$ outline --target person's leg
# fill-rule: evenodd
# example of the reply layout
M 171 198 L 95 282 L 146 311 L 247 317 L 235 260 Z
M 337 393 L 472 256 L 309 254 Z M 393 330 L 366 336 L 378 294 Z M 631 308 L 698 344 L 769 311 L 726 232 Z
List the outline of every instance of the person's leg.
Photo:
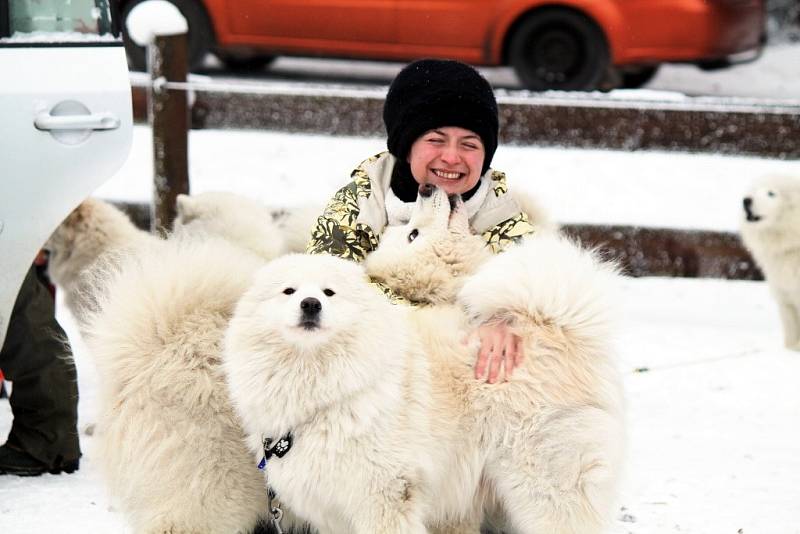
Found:
M 5 342 L 0 353 L 0 367 L 13 386 L 9 400 L 13 416 L 12 427 L 5 445 L 0 449 L 0 472 L 15 473 L 13 464 L 20 458 L 20 452 L 41 463 L 42 471 L 76 470 L 80 453 L 77 428 L 77 375 L 64 332 L 55 320 L 53 299 L 46 288 L 37 278 L 34 268 L 30 268 L 16 301 Z

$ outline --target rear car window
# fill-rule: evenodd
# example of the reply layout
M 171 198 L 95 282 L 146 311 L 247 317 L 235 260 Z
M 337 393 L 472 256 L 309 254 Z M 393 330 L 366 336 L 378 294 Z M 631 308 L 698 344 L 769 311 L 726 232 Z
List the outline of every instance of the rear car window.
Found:
M 93 42 L 117 42 L 119 34 L 112 22 L 110 0 L 0 0 L 0 45 L 24 44 L 33 43 L 48 44 Z

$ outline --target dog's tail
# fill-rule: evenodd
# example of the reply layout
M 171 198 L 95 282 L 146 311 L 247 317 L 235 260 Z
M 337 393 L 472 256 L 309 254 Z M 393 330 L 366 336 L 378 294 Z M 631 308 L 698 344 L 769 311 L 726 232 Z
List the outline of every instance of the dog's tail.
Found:
M 527 366 L 533 370 L 546 367 L 548 374 L 558 373 L 584 384 L 593 383 L 606 391 L 594 391 L 604 397 L 610 407 L 618 404 L 615 384 L 598 385 L 590 376 L 614 376 L 612 355 L 614 344 L 613 333 L 616 313 L 613 304 L 619 300 L 612 295 L 618 281 L 618 269 L 613 263 L 601 261 L 596 252 L 584 248 L 564 237 L 554 233 L 542 232 L 490 259 L 464 285 L 458 297 L 471 316 L 480 323 L 495 320 L 508 322 L 525 340 L 526 359 L 531 359 Z
M 482 321 L 505 318 L 517 322 L 531 322 L 559 327 L 574 343 L 583 344 L 609 336 L 613 318 L 611 294 L 618 276 L 616 264 L 600 260 L 596 252 L 584 248 L 565 237 L 549 232 L 531 237 L 503 253 L 493 257 L 466 281 L 458 298 L 472 316 Z

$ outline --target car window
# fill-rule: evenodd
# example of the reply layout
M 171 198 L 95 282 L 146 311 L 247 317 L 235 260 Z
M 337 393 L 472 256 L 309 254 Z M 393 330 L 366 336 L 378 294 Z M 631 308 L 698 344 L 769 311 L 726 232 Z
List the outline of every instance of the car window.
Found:
M 31 43 L 50 44 L 69 44 L 85 42 L 116 41 L 119 36 L 112 22 L 110 0 L 0 0 L 0 46 Z

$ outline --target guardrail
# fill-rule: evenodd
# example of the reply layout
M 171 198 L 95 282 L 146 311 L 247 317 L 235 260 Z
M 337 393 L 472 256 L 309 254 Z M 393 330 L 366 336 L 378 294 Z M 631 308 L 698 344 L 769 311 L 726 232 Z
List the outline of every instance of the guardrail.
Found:
M 555 146 L 625 150 L 657 150 L 714 153 L 800 160 L 800 101 L 755 101 L 744 99 L 695 98 L 661 99 L 616 99 L 603 94 L 572 96 L 568 94 L 541 95 L 498 91 L 501 142 L 519 145 Z M 356 136 L 383 137 L 385 133 L 382 121 L 382 111 L 385 89 L 341 89 L 297 87 L 274 87 L 251 83 L 191 82 L 180 86 L 192 90 L 194 101 L 191 110 L 191 127 L 195 129 L 255 129 Z M 134 110 L 137 120 L 146 120 L 145 80 L 134 81 Z

